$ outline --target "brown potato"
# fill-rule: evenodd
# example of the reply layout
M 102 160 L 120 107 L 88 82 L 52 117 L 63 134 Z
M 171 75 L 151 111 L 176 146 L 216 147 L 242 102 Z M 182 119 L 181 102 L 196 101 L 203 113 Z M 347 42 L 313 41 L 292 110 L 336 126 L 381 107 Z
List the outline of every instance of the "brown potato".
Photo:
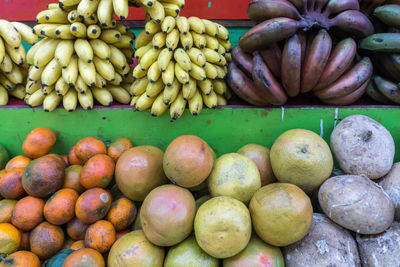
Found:
M 393 138 L 389 132 L 380 124 L 374 120 L 368 117 L 360 115 L 354 115 L 346 118 L 339 123 L 333 131 L 330 139 L 332 151 L 341 168 L 345 173 L 357 175 L 364 174 L 371 179 L 377 179 L 382 177 L 388 173 L 392 167 L 395 150 L 395 146 Z
M 394 164 L 390 172 L 384 177 L 380 183 L 384 190 L 389 196 L 393 202 L 395 207 L 395 219 L 396 221 L 400 221 L 400 162 Z
M 302 240 L 283 248 L 283 251 L 286 267 L 315 266 L 334 266 L 347 267 L 360 266 L 360 259 L 356 243 L 350 232 L 329 220 L 324 214 L 314 213 L 312 225 L 308 234 Z
M 358 244 L 360 255 L 361 261 L 363 266 L 400 266 L 400 223 L 394 222 L 392 226 L 386 231 L 380 234 L 376 235 L 360 235 L 358 233 L 356 239 Z
M 319 204 L 326 215 L 335 222 L 345 228 L 363 234 L 377 234 L 382 232 L 389 228 L 393 221 L 394 217 L 394 206 L 391 200 L 381 187 L 369 179 L 364 175 L 344 175 L 330 178 L 324 182 L 320 188 L 318 195 Z

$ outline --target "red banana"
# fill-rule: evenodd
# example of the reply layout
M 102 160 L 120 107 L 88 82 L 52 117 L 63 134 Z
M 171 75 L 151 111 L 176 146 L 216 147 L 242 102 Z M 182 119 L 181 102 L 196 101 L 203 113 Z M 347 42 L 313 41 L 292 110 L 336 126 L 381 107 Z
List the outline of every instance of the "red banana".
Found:
M 281 70 L 282 76 L 282 83 L 288 96 L 293 97 L 299 94 L 300 90 L 301 72 L 302 50 L 302 46 L 300 38 L 298 34 L 295 34 L 287 41 L 284 47 L 282 55 L 282 66 Z
M 285 17 L 295 19 L 299 19 L 300 15 L 298 11 L 295 6 L 291 3 L 285 0 L 253 0 L 248 4 L 247 14 L 249 18 L 254 21 L 259 22 L 278 17 Z
M 336 105 L 347 105 L 351 104 L 355 102 L 360 98 L 361 98 L 367 89 L 370 79 L 366 80 L 361 86 L 351 93 L 347 95 L 340 97 L 331 99 L 327 99 L 321 100 L 323 102 L 327 104 Z
M 359 11 L 355 10 L 348 10 L 343 12 L 342 12 L 335 17 L 330 20 L 330 25 L 335 26 L 342 30 L 353 34 L 359 37 L 365 37 L 373 34 L 374 30 L 373 26 L 371 22 L 364 14 Z
M 264 61 L 275 77 L 280 78 L 281 76 L 281 59 L 282 55 L 281 54 L 281 50 L 278 45 L 279 44 L 275 43 L 269 46 L 263 50 L 259 51 Z
M 252 70 L 253 68 L 252 55 L 250 54 L 245 53 L 240 47 L 241 46 L 234 46 L 231 52 L 232 58 L 236 65 L 250 77 L 251 77 Z

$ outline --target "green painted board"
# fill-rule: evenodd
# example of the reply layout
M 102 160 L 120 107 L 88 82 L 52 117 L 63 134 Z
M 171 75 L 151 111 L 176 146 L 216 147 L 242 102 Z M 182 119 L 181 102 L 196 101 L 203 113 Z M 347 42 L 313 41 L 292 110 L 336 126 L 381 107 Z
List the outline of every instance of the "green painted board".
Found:
M 393 134 L 397 147 L 400 147 L 400 125 L 397 120 L 400 116 L 400 108 L 394 107 L 348 107 L 344 108 L 324 107 L 284 108 L 272 108 L 262 109 L 258 108 L 230 107 L 214 110 L 206 109 L 197 117 L 190 116 L 188 109 L 179 120 L 171 122 L 169 113 L 157 118 L 151 116 L 149 112 L 135 112 L 125 106 L 105 109 L 97 109 L 90 111 L 78 110 L 72 113 L 59 109 L 51 113 L 46 113 L 40 109 L 27 109 L 4 108 L 0 109 L 1 126 L 0 141 L 13 155 L 22 154 L 21 147 L 24 138 L 31 130 L 37 127 L 48 127 L 56 131 L 58 141 L 53 151 L 61 154 L 67 153 L 70 147 L 83 137 L 92 136 L 100 139 L 108 143 L 117 138 L 123 136 L 130 138 L 135 145 L 154 145 L 164 150 L 173 139 L 180 135 L 189 134 L 198 135 L 211 145 L 219 155 L 235 151 L 242 146 L 249 143 L 257 143 L 270 147 L 274 141 L 280 134 L 289 129 L 300 128 L 308 129 L 322 135 L 325 140 L 329 142 L 329 136 L 336 122 L 352 114 L 361 114 L 369 116 L 383 124 Z M 396 160 L 400 160 L 400 153 L 396 153 Z

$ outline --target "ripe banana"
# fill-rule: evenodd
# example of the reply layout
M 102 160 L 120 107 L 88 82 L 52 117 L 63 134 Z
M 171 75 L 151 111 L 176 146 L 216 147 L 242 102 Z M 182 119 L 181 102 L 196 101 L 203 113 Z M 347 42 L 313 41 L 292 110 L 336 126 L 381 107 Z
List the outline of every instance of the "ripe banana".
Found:
M 153 20 L 149 20 L 151 21 L 146 22 L 145 27 L 145 33 L 148 35 L 153 35 L 159 32 L 160 32 L 161 28 L 161 24 L 158 23 Z
M 222 80 L 214 80 L 213 83 L 213 89 L 218 95 L 225 96 L 228 90 L 228 88 L 226 82 Z
M 116 69 L 117 70 L 125 70 L 125 69 L 129 71 L 129 66 L 127 63 L 126 57 L 125 56 L 119 49 L 112 45 L 110 45 L 110 61 L 114 66 Z
M 145 46 L 150 42 L 152 41 L 153 35 L 154 34 L 147 34 L 143 29 L 138 35 L 135 40 L 135 49 L 139 49 L 141 47 Z
M 33 33 L 32 28 L 25 24 L 20 22 L 11 22 L 11 23 L 21 36 L 22 40 L 23 40 L 29 44 L 32 45 L 36 44 L 38 41 L 38 37 L 37 35 Z
M 120 103 L 125 104 L 129 104 L 131 100 L 131 96 L 130 95 L 123 87 L 119 86 L 111 85 L 107 85 L 106 88 L 111 94 L 113 96 L 113 100 L 114 99 Z
M 226 27 L 225 27 L 218 23 L 214 23 L 217 25 L 218 29 L 218 38 L 222 39 L 223 40 L 228 41 L 229 39 L 229 32 Z
M 149 81 L 152 83 L 156 82 L 161 77 L 161 73 L 160 68 L 158 62 L 159 61 L 155 61 L 150 67 L 148 70 L 147 76 Z
M 191 33 L 190 32 L 186 34 L 180 33 L 180 42 L 185 51 L 193 47 L 194 43 L 194 41 Z
M 139 63 L 142 70 L 146 70 L 157 60 L 161 50 L 160 50 L 153 48 L 152 48 L 144 54 Z
M 63 105 L 64 109 L 70 112 L 74 111 L 76 108 L 78 100 L 77 91 L 72 88 L 70 88 L 63 98 Z
M 158 1 L 153 1 L 151 5 L 149 5 L 149 2 L 151 1 L 148 1 L 147 5 L 142 5 L 142 7 L 150 16 L 154 21 L 160 24 L 164 19 L 166 14 L 165 13 L 164 6 Z
M 157 30 L 159 31 L 161 29 L 164 34 L 166 35 L 172 31 L 175 27 L 176 25 L 176 21 L 174 17 L 170 16 L 166 16 L 159 29 Z M 161 24 L 156 24 L 159 25 Z
M 184 99 L 185 100 L 191 99 L 195 94 L 197 90 L 197 81 L 194 79 L 190 77 L 189 82 L 188 84 L 184 84 L 182 87 L 182 96 Z
M 27 82 L 27 83 L 25 87 L 25 90 L 27 94 L 32 94 L 38 90 L 42 89 L 41 88 L 41 83 L 38 81 L 31 81 Z
M 11 59 L 14 63 L 18 65 L 22 65 L 26 60 L 26 54 L 25 50 L 21 44 L 17 49 L 15 49 L 6 43 L 5 45 L 5 49 Z
M 96 77 L 95 86 L 99 88 L 104 88 L 106 86 L 107 82 L 99 73 L 96 73 Z
M 97 8 L 100 1 L 98 0 L 81 0 L 77 7 L 77 12 L 79 16 L 85 19 L 88 18 L 97 11 Z
M 42 24 L 48 23 L 57 24 L 66 24 L 69 22 L 68 19 L 68 14 L 67 12 L 62 10 L 63 9 L 49 9 L 51 10 L 46 10 L 39 12 L 36 18 L 36 22 Z
M 282 54 L 281 72 L 282 78 L 282 84 L 288 96 L 293 97 L 300 93 L 301 71 L 301 60 L 302 56 L 301 54 L 302 50 L 299 35 L 295 34 L 287 41 L 284 47 Z
M 9 92 L 10 95 L 15 97 L 16 98 L 21 100 L 24 99 L 25 95 L 26 95 L 25 88 L 23 85 L 17 85 L 13 91 Z
M 208 62 L 206 62 L 206 64 L 204 68 L 206 75 L 207 78 L 211 79 L 215 79 L 219 78 L 218 72 L 215 66 L 212 64 Z
M 145 93 L 138 98 L 136 102 L 133 106 L 136 110 L 141 111 L 142 111 L 146 110 L 150 108 L 154 102 L 156 98 L 151 98 L 147 97 Z M 131 103 L 132 105 L 132 102 Z
M 208 95 L 212 93 L 213 91 L 213 84 L 211 80 L 209 79 L 207 79 L 203 81 L 197 81 L 198 88 L 200 88 L 201 92 L 206 95 Z
M 4 73 L 11 72 L 11 71 L 13 67 L 13 63 L 11 59 L 7 53 L 6 53 L 4 57 L 2 62 L 0 64 L 0 70 L 4 72 Z
M 137 65 L 133 70 L 132 75 L 134 79 L 137 79 L 145 77 L 147 75 L 147 71 L 143 71 L 140 65 Z
M 69 63 L 67 67 L 68 68 L 62 69 L 62 76 L 66 83 L 68 83 L 70 87 L 73 87 L 75 84 L 77 80 L 79 71 L 78 70 L 78 57 L 75 55 L 73 55 Z
M 77 22 L 82 22 L 82 20 L 77 13 L 77 11 L 75 10 L 73 10 L 69 12 L 67 18 L 68 20 L 71 24 Z
M 114 80 L 115 78 L 115 70 L 111 62 L 103 59 L 97 58 L 99 57 L 94 57 L 94 63 L 95 71 L 101 75 L 105 80 L 110 81 Z
M 207 95 L 203 93 L 202 92 L 203 103 L 209 108 L 216 108 L 218 105 L 218 99 L 217 94 L 213 91 L 211 91 L 211 93 Z
M 348 32 L 357 36 L 358 37 L 365 37 L 374 34 L 374 28 L 371 22 L 364 14 L 357 10 L 348 10 L 343 12 L 342 12 L 335 17 L 331 19 L 331 26 L 335 26 L 344 31 Z
M 11 72 L 4 73 L 8 80 L 17 85 L 22 84 L 24 80 L 24 76 L 23 72 L 20 68 L 20 67 L 14 64 L 12 68 Z
M 151 98 L 155 97 L 163 90 L 165 86 L 162 80 L 163 79 L 160 79 L 153 83 L 148 83 L 145 90 L 147 97 Z
M 369 79 L 365 82 L 358 88 L 351 93 L 344 96 L 335 98 L 327 99 L 321 99 L 321 101 L 327 104 L 334 105 L 348 105 L 355 102 L 356 101 L 364 94 L 370 81 L 370 79 Z
M 55 51 L 54 57 L 58 63 L 59 63 L 62 68 L 66 68 L 69 64 L 71 59 L 74 52 L 74 42 L 71 40 L 63 40 L 59 42 Z
M 105 88 L 92 87 L 91 89 L 94 99 L 104 106 L 111 106 L 113 102 L 113 97 L 109 90 L 108 90 Z
M 97 16 L 99 21 L 102 26 L 106 26 L 111 25 L 111 23 L 113 16 L 113 10 L 114 12 L 113 5 L 113 0 L 100 0 L 97 10 Z
M 152 41 L 152 42 L 154 49 L 158 49 L 163 48 L 166 42 L 166 36 L 163 32 L 159 32 L 155 34 L 154 35 Z
M 46 96 L 42 91 L 43 90 L 38 90 L 31 94 L 26 104 L 32 107 L 40 106 L 43 102 Z
M 130 94 L 134 96 L 139 96 L 146 92 L 147 84 L 148 86 L 149 82 L 147 78 L 145 76 L 144 78 L 136 79 L 132 84 L 130 87 Z
M 300 18 L 300 15 L 297 9 L 291 2 L 284 0 L 267 0 L 263 1 L 252 1 L 250 2 L 247 10 L 247 14 L 250 19 L 257 22 L 261 22 L 267 20 L 277 17 L 284 17 L 294 19 L 296 20 Z
M 37 68 L 33 66 L 31 66 L 28 73 L 28 79 L 31 81 L 36 81 L 40 80 L 42 72 L 43 72 L 44 68 Z
M 164 48 L 160 53 L 157 60 L 158 62 L 159 67 L 161 72 L 165 72 L 174 54 L 173 51 L 169 50 L 168 48 Z
M 170 116 L 172 120 L 176 120 L 181 117 L 185 110 L 185 108 L 187 104 L 187 100 L 185 100 L 183 96 L 183 92 L 180 92 L 176 99 L 175 100 L 171 105 L 170 108 Z M 197 92 L 195 91 L 194 91 L 193 95 Z
M 189 79 L 190 79 L 189 73 L 182 68 L 181 65 L 176 63 L 175 66 L 175 76 L 176 78 L 182 85 L 187 84 L 189 83 Z
M 206 47 L 213 50 L 217 52 L 221 50 L 219 48 L 220 44 L 219 46 L 219 40 L 218 42 L 217 38 L 212 37 L 206 34 L 204 36 L 206 40 Z M 222 54 L 221 52 L 220 54 Z
M 89 42 L 92 48 L 94 55 L 104 60 L 109 60 L 110 58 L 111 53 L 110 48 L 105 42 L 99 39 L 92 39 L 94 40 L 90 40 Z
M 152 105 L 151 110 L 151 112 L 152 116 L 156 117 L 160 116 L 165 113 L 166 110 L 168 109 L 169 105 L 165 104 L 163 101 L 163 95 L 161 94 L 159 94 L 156 98 Z
M 206 33 L 205 30 L 205 26 L 203 22 L 200 18 L 194 17 L 189 17 L 188 20 L 190 26 L 190 30 L 196 33 L 201 34 L 201 35 Z
M 182 48 L 179 48 L 175 50 L 174 54 L 174 58 L 177 64 L 180 65 L 181 68 L 187 72 L 191 72 L 191 61 L 188 55 Z
M 128 17 L 129 13 L 129 11 L 128 0 L 113 0 L 113 8 L 116 15 L 122 20 L 126 19 Z
M 192 115 L 195 116 L 199 115 L 201 113 L 203 106 L 203 101 L 201 93 L 197 90 L 195 94 L 192 98 L 188 100 L 189 109 Z
M 69 88 L 69 86 L 61 76 L 57 81 L 55 85 L 55 91 L 59 96 L 63 96 L 68 92 Z
M 195 80 L 202 81 L 206 79 L 207 79 L 207 77 L 205 69 L 200 67 L 192 62 L 191 65 L 192 65 L 191 68 L 190 76 L 194 78 Z M 207 61 L 206 64 L 207 66 Z
M 164 88 L 163 95 L 163 102 L 167 105 L 168 105 L 174 101 L 177 97 L 179 93 L 181 90 L 182 85 L 178 81 L 176 78 L 172 83 L 172 85 L 171 86 L 167 86 Z
M 76 41 L 75 39 L 74 47 L 75 51 L 79 58 L 89 63 L 93 61 L 93 50 L 88 40 L 84 39 L 77 39 Z
M 180 32 L 181 33 L 185 35 L 190 32 L 190 25 L 188 19 L 185 17 L 178 17 L 176 21 L 176 25 L 178 29 Z
M 113 44 L 119 41 L 119 40 L 121 36 L 120 32 L 116 30 L 112 29 L 108 29 L 106 30 L 102 30 L 102 31 L 99 38 L 108 44 Z
M 78 94 L 78 100 L 82 108 L 86 110 L 92 110 L 94 105 L 94 102 L 93 95 L 90 89 L 83 93 Z
M 275 43 L 260 51 L 259 51 L 261 55 L 268 67 L 270 69 L 274 76 L 278 78 L 282 76 L 281 75 L 282 54 L 280 47 Z M 300 35 L 299 37 L 301 41 L 301 34 L 299 34 Z
M 171 60 L 167 67 L 165 71 L 163 72 L 162 73 L 162 77 L 163 83 L 167 86 L 171 86 L 175 79 L 175 62 Z
M 192 31 L 193 32 L 190 32 L 192 36 L 194 45 L 198 48 L 202 49 L 206 47 L 207 41 L 205 35 L 202 35 Z
M 165 43 L 167 48 L 169 48 L 169 50 L 174 51 L 177 47 L 179 43 L 180 39 L 180 35 L 178 30 L 177 29 L 173 29 L 168 35 L 167 33 L 166 39 L 166 43 Z
M 56 59 L 53 59 L 47 64 L 43 71 L 41 76 L 42 88 L 45 87 L 54 85 L 61 75 L 62 73 L 62 68 L 58 63 Z
M 55 91 L 52 91 L 51 93 L 46 96 L 43 102 L 43 108 L 45 112 L 51 112 L 55 110 L 58 106 L 60 103 L 62 99 L 62 97 L 58 95 L 57 94 Z
M 236 66 L 240 68 L 246 75 L 251 76 L 252 71 L 253 67 L 253 63 L 251 55 L 244 52 L 240 47 L 241 46 L 234 46 L 232 50 L 232 59 Z M 269 62 L 268 61 L 264 59 L 265 62 Z
M 201 67 L 205 67 L 205 65 L 207 61 L 205 56 L 200 49 L 194 48 L 195 47 L 188 49 L 187 53 L 192 63 L 194 63 L 198 66 Z
M 91 26 L 87 27 L 87 34 L 86 34 L 89 39 L 98 39 L 101 33 L 101 28 L 99 26 L 95 25 L 89 25 Z
M 80 58 L 78 61 L 78 67 L 80 75 L 84 81 L 88 86 L 95 86 L 96 82 L 96 69 L 94 64 L 93 63 L 93 62 L 88 63 L 88 62 Z

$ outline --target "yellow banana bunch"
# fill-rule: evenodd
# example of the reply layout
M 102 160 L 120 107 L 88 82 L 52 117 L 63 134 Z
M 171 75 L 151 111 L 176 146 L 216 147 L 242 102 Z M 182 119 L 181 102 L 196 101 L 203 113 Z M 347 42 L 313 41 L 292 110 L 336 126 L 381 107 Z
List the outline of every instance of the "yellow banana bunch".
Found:
M 152 116 L 161 116 L 169 107 L 171 119 L 175 120 L 181 117 L 187 106 L 193 115 L 198 115 L 202 110 L 204 106 L 211 108 L 227 104 L 227 99 L 230 94 L 225 79 L 227 72 L 227 63 L 231 60 L 227 57 L 231 49 L 230 41 L 225 39 L 226 29 L 209 20 L 205 20 L 195 17 L 185 18 L 177 15 L 181 1 L 173 0 L 159 1 L 164 8 L 165 17 L 160 24 L 155 18 L 146 22 L 144 30 L 137 37 L 135 56 L 139 64 L 133 69 L 133 77 L 134 81 L 128 91 L 135 97 L 131 101 L 131 105 L 138 111 L 150 109 Z M 149 9 L 149 0 L 138 0 L 139 4 Z M 223 32 L 223 39 L 219 38 L 219 31 Z M 152 5 L 158 2 L 152 0 Z

